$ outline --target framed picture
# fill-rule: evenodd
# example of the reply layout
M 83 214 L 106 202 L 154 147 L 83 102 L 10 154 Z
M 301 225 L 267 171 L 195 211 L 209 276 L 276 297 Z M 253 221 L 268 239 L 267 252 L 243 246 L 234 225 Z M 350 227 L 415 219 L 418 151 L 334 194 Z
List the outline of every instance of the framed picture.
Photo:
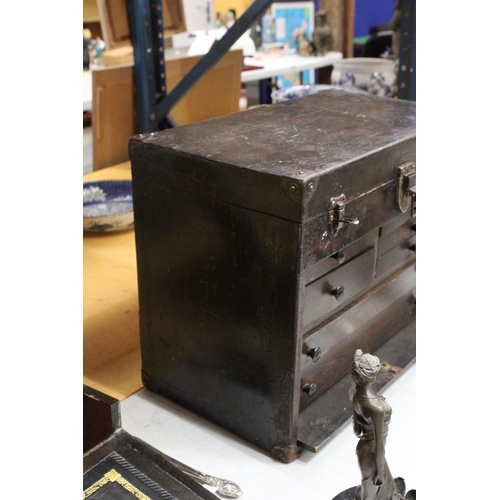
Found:
M 308 2 L 277 2 L 272 4 L 271 9 L 272 16 L 275 24 L 275 38 L 276 42 L 282 44 L 286 47 L 295 50 L 297 49 L 296 38 L 299 31 L 302 30 L 311 41 L 314 28 L 315 10 L 313 1 Z M 277 86 L 280 88 L 288 88 L 295 85 L 315 83 L 315 74 L 314 70 L 306 70 L 301 73 L 293 73 L 277 76 Z
M 272 4 L 271 11 L 275 24 L 275 36 L 276 42 L 281 43 L 293 49 L 297 48 L 295 40 L 299 30 L 303 29 L 306 35 L 311 39 L 314 28 L 314 21 L 315 15 L 314 6 L 314 2 L 277 2 Z

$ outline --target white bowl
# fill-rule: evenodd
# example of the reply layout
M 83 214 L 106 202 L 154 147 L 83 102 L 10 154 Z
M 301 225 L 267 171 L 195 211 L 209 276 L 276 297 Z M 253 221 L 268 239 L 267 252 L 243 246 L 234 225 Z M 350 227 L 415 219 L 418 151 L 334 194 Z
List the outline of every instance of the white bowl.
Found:
M 332 72 L 331 79 L 332 84 L 347 87 L 353 87 L 364 90 L 373 95 L 392 97 L 394 95 L 397 71 L 396 66 L 396 61 L 382 58 L 349 58 L 334 62 L 334 68 Z
M 83 183 L 83 227 L 84 231 L 96 233 L 106 233 L 133 229 L 134 225 L 133 203 L 132 196 L 132 185 L 130 180 L 103 180 Z

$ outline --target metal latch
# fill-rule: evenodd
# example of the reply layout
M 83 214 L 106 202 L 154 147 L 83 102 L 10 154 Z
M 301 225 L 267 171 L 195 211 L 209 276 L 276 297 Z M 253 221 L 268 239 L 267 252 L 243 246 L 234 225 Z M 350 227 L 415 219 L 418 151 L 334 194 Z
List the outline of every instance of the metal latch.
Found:
M 411 213 L 412 217 L 416 215 L 416 170 L 415 163 L 410 162 L 398 168 L 397 202 L 399 208 L 403 213 L 408 211 L 411 206 Z
M 342 228 L 344 224 L 351 224 L 355 225 L 359 224 L 359 220 L 354 217 L 345 217 L 345 195 L 342 194 L 338 197 L 331 198 L 329 202 L 328 211 L 328 220 L 330 227 L 330 229 L 334 236 L 338 233 L 338 231 Z

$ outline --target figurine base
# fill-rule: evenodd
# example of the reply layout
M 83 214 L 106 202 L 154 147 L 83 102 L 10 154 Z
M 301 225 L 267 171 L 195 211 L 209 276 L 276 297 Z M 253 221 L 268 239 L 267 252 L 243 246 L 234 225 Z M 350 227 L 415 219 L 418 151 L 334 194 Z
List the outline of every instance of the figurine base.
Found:
M 416 500 L 416 490 L 411 490 L 406 493 L 406 487 L 405 482 L 403 478 L 399 477 L 395 479 L 395 492 L 392 500 Z M 356 500 L 356 493 L 358 486 L 356 486 L 343 491 L 336 496 L 331 500 Z

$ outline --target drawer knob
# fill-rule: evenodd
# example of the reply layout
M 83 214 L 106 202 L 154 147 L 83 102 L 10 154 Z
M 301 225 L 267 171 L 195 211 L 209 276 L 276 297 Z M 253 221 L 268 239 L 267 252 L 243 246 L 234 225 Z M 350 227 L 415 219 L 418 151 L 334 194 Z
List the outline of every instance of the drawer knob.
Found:
M 346 254 L 344 250 L 341 250 L 332 255 L 332 257 L 340 264 L 342 264 L 346 259 Z
M 305 384 L 303 388 L 303 391 L 306 392 L 309 397 L 312 397 L 315 393 L 317 388 L 315 383 L 307 383 L 309 384 Z
M 341 300 L 343 298 L 344 294 L 344 287 L 342 286 L 338 286 L 334 288 L 330 292 L 332 296 L 334 296 L 337 300 Z
M 311 358 L 313 362 L 317 362 L 320 358 L 322 354 L 321 348 L 317 347 L 313 348 L 308 349 L 306 354 Z
M 412 244 L 408 247 L 410 251 L 417 253 L 416 252 L 416 243 L 415 243 L 413 244 Z

